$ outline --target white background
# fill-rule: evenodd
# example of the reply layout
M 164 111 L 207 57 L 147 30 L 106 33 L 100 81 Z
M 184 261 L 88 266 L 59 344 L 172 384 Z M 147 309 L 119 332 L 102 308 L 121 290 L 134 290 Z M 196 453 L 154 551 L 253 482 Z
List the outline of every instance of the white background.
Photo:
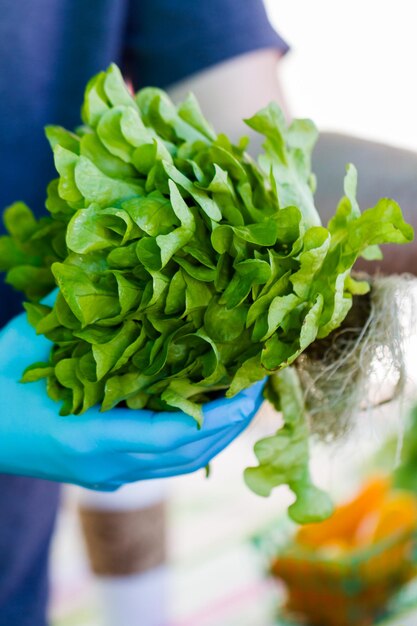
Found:
M 281 75 L 292 114 L 297 117 L 311 117 L 321 129 L 341 131 L 417 150 L 417 2 L 413 0 L 351 0 L 344 2 L 332 0 L 265 0 L 272 23 L 291 46 L 291 50 L 281 65 Z

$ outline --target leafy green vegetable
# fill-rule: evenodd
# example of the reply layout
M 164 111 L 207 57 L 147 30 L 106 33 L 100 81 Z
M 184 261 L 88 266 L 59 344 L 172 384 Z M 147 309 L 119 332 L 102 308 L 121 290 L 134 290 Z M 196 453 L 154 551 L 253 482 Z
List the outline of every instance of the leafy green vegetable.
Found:
M 37 221 L 26 206 L 18 202 L 7 209 L 3 218 L 10 236 L 0 238 L 0 269 L 7 272 L 6 279 L 33 301 L 27 306 L 31 324 L 55 343 L 48 363 L 31 365 L 23 376 L 27 382 L 47 377 L 49 394 L 62 402 L 61 414 L 80 413 L 100 402 L 103 411 L 124 402 L 128 407 L 164 410 L 180 408 L 202 422 L 201 405 L 221 391 L 229 397 L 269 374 L 266 394 L 277 407 L 282 406 L 286 423 L 276 436 L 258 443 L 256 451 L 261 467 L 246 471 L 247 481 L 257 493 L 267 494 L 277 484 L 288 483 L 298 497 L 290 512 L 298 521 L 316 520 L 330 511 L 326 496 L 311 485 L 308 473 L 308 434 L 294 371 L 283 371 L 317 338 L 324 337 L 341 324 L 359 287 L 349 274 L 358 256 L 376 257 L 379 244 L 409 242 L 414 234 L 393 200 L 381 199 L 376 206 L 361 213 L 356 198 L 356 170 L 349 165 L 345 181 L 345 194 L 327 228 L 322 225 L 314 204 L 314 177 L 311 171 L 311 153 L 318 133 L 310 120 L 295 120 L 288 128 L 278 105 L 271 104 L 246 122 L 265 137 L 264 151 L 257 164 L 247 156 L 245 139 L 233 146 L 225 136 L 215 133 L 192 96 L 176 107 L 162 90 L 147 88 L 132 97 L 115 65 L 88 82 L 82 109 L 83 125 L 74 134 L 60 127 L 46 128 L 59 177 L 48 185 L 46 205 L 50 215 Z M 36 303 L 57 284 L 60 290 L 53 308 Z
M 284 425 L 275 435 L 262 439 L 255 444 L 255 453 L 259 463 L 258 467 L 246 468 L 245 473 L 245 481 L 252 490 L 262 496 L 268 496 L 273 488 L 281 484 L 288 484 L 296 497 L 296 501 L 289 507 L 289 513 L 293 520 L 301 524 L 316 522 L 331 515 L 333 509 L 332 504 L 327 494 L 320 490 L 311 483 L 308 464 L 309 458 L 309 432 L 306 420 L 306 415 L 301 388 L 295 368 L 289 367 L 272 376 L 271 383 L 279 400 L 284 420 Z

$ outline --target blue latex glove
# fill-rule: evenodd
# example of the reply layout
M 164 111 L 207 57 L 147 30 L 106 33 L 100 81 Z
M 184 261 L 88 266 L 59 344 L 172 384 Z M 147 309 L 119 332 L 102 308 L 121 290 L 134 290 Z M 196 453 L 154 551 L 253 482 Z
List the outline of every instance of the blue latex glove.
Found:
M 204 425 L 199 430 L 194 419 L 181 412 L 156 413 L 148 410 L 115 409 L 101 414 L 96 407 L 79 416 L 59 416 L 59 405 L 47 396 L 44 381 L 23 384 L 18 382 L 26 366 L 34 362 L 47 360 L 51 345 L 43 336 L 37 336 L 23 313 L 10 322 L 0 333 L 0 472 L 19 474 L 72 483 L 99 490 L 113 490 L 123 484 L 139 480 L 172 476 L 192 472 L 203 467 L 246 428 L 262 403 L 263 381 L 229 399 L 221 399 L 208 403 L 204 408 Z

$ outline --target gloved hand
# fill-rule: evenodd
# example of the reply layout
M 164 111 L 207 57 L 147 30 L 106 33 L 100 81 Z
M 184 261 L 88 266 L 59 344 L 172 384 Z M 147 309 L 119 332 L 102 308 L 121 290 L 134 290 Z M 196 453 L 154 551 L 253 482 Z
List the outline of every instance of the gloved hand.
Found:
M 34 362 L 47 360 L 51 344 L 46 338 L 37 335 L 26 319 L 23 313 L 12 320 L 0 333 L 0 472 L 19 474 L 77 484 L 97 490 L 113 490 L 126 483 L 144 479 L 167 477 L 192 472 L 202 468 L 245 429 L 262 403 L 263 382 L 258 383 L 230 399 L 218 399 L 204 406 L 204 425 L 199 430 L 194 419 L 181 412 L 156 413 L 148 410 L 115 409 L 101 414 L 96 407 L 79 416 L 59 416 L 59 405 L 47 396 L 44 381 L 23 384 L 18 382 L 26 366 Z

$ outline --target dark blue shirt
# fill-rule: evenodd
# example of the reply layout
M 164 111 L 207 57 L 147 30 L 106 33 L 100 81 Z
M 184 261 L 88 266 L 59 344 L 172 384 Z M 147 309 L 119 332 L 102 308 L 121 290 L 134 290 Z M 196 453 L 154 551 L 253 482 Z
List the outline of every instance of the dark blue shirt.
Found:
M 0 211 L 15 200 L 24 200 L 38 215 L 43 214 L 46 184 L 55 176 L 51 151 L 45 139 L 43 129 L 46 124 L 60 124 L 70 129 L 80 123 L 80 109 L 85 85 L 90 77 L 114 61 L 133 78 L 135 88 L 150 85 L 165 87 L 208 66 L 240 54 L 260 48 L 274 47 L 285 51 L 287 46 L 269 24 L 262 0 L 0 0 Z M 0 279 L 0 326 L 20 309 L 20 297 Z

